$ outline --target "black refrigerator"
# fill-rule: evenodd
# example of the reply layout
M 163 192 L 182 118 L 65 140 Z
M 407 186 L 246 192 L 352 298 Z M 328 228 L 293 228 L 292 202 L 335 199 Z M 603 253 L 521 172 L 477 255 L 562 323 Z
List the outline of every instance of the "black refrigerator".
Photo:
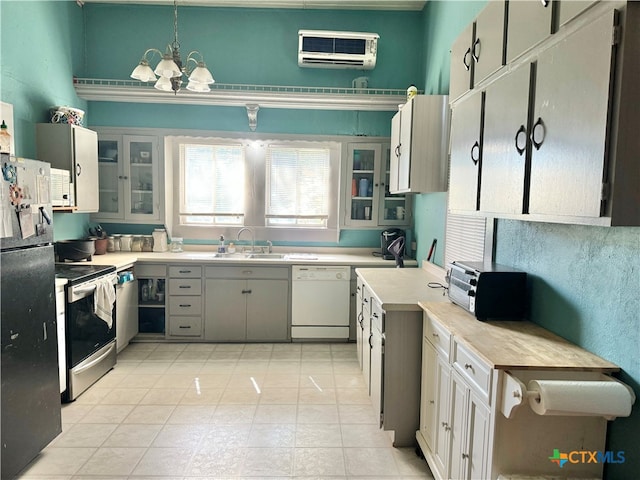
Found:
M 33 460 L 44 447 L 61 432 L 61 400 L 59 388 L 55 296 L 55 273 L 52 218 L 50 196 L 50 165 L 44 162 L 1 156 L 2 177 L 0 181 L 0 259 L 1 389 L 0 393 L 1 413 L 1 479 L 11 479 Z

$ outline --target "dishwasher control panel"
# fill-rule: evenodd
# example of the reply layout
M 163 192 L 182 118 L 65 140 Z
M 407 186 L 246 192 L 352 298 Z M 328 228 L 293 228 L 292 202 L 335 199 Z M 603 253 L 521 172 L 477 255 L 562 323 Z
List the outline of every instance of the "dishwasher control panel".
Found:
M 338 281 L 350 281 L 350 267 L 334 266 L 329 266 L 325 267 L 319 266 L 292 266 L 292 277 L 293 281 L 329 281 L 333 280 Z

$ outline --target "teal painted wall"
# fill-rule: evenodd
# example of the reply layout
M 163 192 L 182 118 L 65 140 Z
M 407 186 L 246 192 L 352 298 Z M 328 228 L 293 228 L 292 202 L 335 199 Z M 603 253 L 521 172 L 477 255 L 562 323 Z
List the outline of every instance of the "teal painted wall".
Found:
M 640 297 L 638 293 L 640 285 L 640 228 L 621 227 L 607 228 L 500 220 L 497 227 L 496 258 L 498 262 L 527 271 L 530 277 L 531 320 L 594 353 L 620 366 L 622 370 L 620 378 L 634 389 L 636 397 L 640 398 Z M 636 401 L 632 415 L 609 423 L 608 450 L 625 450 L 625 464 L 606 465 L 606 479 L 637 478 L 640 467 L 638 444 L 640 437 L 640 401 Z
M 423 74 L 424 82 L 422 88 L 426 94 L 443 95 L 449 95 L 450 49 L 453 42 L 464 28 L 471 22 L 487 2 L 483 1 L 428 1 L 423 11 L 423 26 L 424 66 Z M 421 260 L 426 259 L 433 240 L 438 240 L 433 261 L 442 267 L 444 263 L 444 245 L 446 206 L 447 198 L 446 193 L 416 194 L 414 200 L 415 222 L 414 228 L 417 247 L 416 259 Z
M 65 105 L 87 110 L 87 102 L 77 97 L 72 82 L 72 75 L 83 75 L 84 51 L 84 26 L 82 9 L 73 1 L 25 1 L 1 0 L 0 5 L 0 96 L 3 101 L 13 105 L 14 115 L 16 155 L 27 158 L 36 158 L 35 135 L 35 124 L 48 121 L 49 107 L 56 105 Z M 89 220 L 89 215 L 55 213 L 53 217 L 55 240 L 81 237 Z

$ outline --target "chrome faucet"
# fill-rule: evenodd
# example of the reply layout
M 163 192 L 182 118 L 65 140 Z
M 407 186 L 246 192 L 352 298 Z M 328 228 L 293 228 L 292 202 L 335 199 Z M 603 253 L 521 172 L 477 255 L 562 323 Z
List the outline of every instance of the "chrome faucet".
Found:
M 248 231 L 251 235 L 251 251 L 249 252 L 253 253 L 255 248 L 255 237 L 254 233 L 251 229 L 247 227 L 242 227 L 238 232 L 237 236 L 237 240 L 240 240 L 240 236 L 244 231 Z
M 266 241 L 268 248 L 268 253 L 272 253 L 273 249 L 273 243 L 269 240 Z

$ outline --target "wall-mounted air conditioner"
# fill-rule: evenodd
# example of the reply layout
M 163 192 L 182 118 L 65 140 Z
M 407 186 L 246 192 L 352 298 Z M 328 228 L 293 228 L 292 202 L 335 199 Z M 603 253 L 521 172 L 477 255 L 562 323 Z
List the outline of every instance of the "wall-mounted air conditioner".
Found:
M 374 33 L 326 31 L 314 30 L 299 30 L 298 65 L 302 67 L 331 68 L 349 68 L 370 70 L 376 66 L 377 43 L 379 35 Z

